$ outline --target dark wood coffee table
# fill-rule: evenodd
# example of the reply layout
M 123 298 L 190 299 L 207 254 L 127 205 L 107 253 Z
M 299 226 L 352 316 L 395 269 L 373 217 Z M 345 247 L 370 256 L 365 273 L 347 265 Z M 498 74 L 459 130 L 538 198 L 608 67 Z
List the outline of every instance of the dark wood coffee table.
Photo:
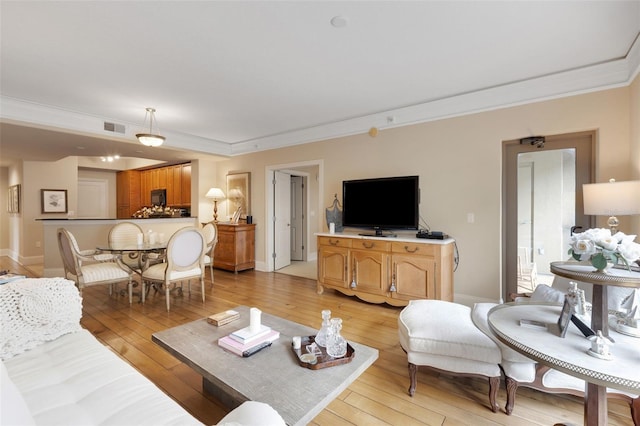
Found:
M 219 347 L 217 339 L 249 325 L 249 306 L 240 306 L 233 309 L 240 313 L 240 319 L 220 327 L 209 324 L 205 318 L 153 334 L 152 340 L 203 376 L 203 388 L 231 409 L 248 400 L 264 402 L 276 409 L 288 425 L 306 425 L 378 358 L 378 350 L 349 340 L 356 353 L 350 363 L 314 370 L 299 366 L 297 357 L 291 348 L 292 336 L 314 336 L 318 330 L 262 312 L 262 323 L 280 332 L 280 338 L 269 347 L 247 358 L 242 358 Z M 350 327 L 347 321 L 344 328 Z

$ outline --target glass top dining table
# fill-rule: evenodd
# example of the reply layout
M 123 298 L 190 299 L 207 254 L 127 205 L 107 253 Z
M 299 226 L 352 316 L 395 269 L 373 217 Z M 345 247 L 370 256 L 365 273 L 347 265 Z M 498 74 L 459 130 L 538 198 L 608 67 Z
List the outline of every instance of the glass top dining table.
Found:
M 101 245 L 95 248 L 101 251 L 116 252 L 137 252 L 141 253 L 158 252 L 163 252 L 167 246 L 167 242 L 163 242 L 161 243 L 153 243 L 155 244 L 144 243 L 140 245 L 136 244 L 107 244 Z

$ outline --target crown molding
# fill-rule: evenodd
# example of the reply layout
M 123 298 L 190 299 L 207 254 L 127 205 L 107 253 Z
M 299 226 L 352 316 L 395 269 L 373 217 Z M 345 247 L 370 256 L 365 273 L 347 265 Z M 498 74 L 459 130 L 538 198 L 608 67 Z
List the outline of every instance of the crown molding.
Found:
M 422 103 L 354 118 L 234 143 L 215 140 L 163 129 L 162 133 L 167 137 L 165 146 L 182 150 L 188 150 L 212 155 L 233 156 L 309 143 L 329 139 L 365 133 L 372 127 L 385 129 L 416 124 L 576 95 L 630 85 L 640 71 L 640 38 L 638 36 L 625 57 L 607 62 L 532 79 L 519 81 Z M 124 141 L 135 140 L 134 130 L 140 126 L 130 123 L 122 123 L 126 126 L 125 135 L 120 135 L 102 130 L 104 121 L 121 122 L 116 120 L 79 113 L 12 98 L 0 96 L 0 118 L 38 126 L 43 126 Z

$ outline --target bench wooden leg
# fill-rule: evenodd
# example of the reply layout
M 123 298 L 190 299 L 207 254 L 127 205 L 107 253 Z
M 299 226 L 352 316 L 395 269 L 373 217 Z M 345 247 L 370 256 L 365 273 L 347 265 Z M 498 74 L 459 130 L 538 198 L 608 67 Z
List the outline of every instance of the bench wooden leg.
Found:
M 515 399 L 516 393 L 518 386 L 518 382 L 510 377 L 506 376 L 505 381 L 507 393 L 507 401 L 505 409 L 507 415 L 511 415 L 515 404 Z
M 499 412 L 499 406 L 497 403 L 497 396 L 500 385 L 500 376 L 495 377 L 489 377 L 489 399 L 491 408 L 494 413 Z
M 417 380 L 417 374 L 418 366 L 414 364 L 410 363 L 408 365 L 410 381 L 410 386 L 408 390 L 409 396 L 413 396 L 415 392 Z

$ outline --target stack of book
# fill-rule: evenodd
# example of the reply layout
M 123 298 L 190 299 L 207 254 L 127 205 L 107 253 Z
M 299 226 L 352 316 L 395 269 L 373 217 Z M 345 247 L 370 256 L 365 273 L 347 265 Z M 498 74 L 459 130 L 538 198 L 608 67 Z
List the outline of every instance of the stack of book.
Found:
M 244 357 L 248 357 L 271 345 L 274 341 L 278 339 L 280 335 L 279 331 L 273 330 L 267 326 L 261 325 L 259 330 L 253 332 L 249 326 L 236 331 L 219 339 L 218 344 L 225 349 L 237 355 Z
M 216 326 L 221 326 L 227 324 L 240 318 L 239 312 L 232 310 L 228 310 L 223 312 L 209 316 L 207 319 L 208 322 Z

